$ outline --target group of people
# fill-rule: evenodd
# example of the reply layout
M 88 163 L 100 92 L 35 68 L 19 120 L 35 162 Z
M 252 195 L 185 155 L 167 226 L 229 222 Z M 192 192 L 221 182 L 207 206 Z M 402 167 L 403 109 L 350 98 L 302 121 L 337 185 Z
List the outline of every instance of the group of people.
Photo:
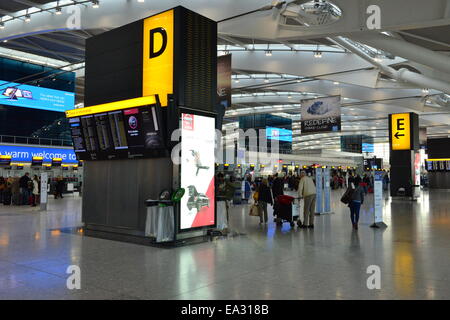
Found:
M 276 204 L 276 200 L 279 196 L 284 195 L 285 188 L 297 191 L 298 197 L 304 200 L 303 213 L 303 222 L 299 222 L 299 228 L 314 228 L 314 222 L 316 203 L 316 188 L 314 177 L 309 174 L 305 171 L 301 171 L 299 175 L 292 175 L 286 176 L 284 172 L 279 173 L 266 177 L 253 180 L 251 175 L 245 176 L 246 192 L 249 193 L 254 190 L 254 199 L 259 209 L 260 224 L 268 224 L 268 204 L 274 208 L 274 216 L 277 216 Z M 360 209 L 364 202 L 364 197 L 373 190 L 374 184 L 373 176 L 366 174 L 362 177 L 349 171 L 348 176 L 337 173 L 331 177 L 330 184 L 334 189 L 345 188 L 346 190 L 344 194 L 349 199 L 346 203 L 350 210 L 350 217 L 353 228 L 357 231 L 360 217 Z M 225 181 L 223 173 L 218 173 L 218 184 L 216 188 L 219 196 L 226 196 L 227 200 L 231 200 L 235 190 L 238 186 L 230 181 Z M 389 177 L 386 172 L 383 177 L 383 186 L 386 190 L 389 183 Z M 250 198 L 247 194 L 245 198 Z
M 21 178 L 10 177 L 8 178 L 0 177 L 0 203 L 7 205 L 26 205 L 37 206 L 40 201 L 41 182 L 39 177 L 35 174 L 32 179 L 27 171 Z M 58 177 L 54 183 L 53 192 L 55 199 L 62 198 L 65 185 L 64 179 L 62 177 Z
M 260 223 L 268 224 L 268 213 L 267 208 L 269 204 L 274 207 L 274 215 L 277 215 L 276 204 L 276 200 L 278 196 L 284 195 L 284 187 L 287 182 L 288 187 L 298 191 L 299 197 L 304 199 L 303 223 L 298 224 L 300 228 L 314 228 L 315 201 L 316 197 L 316 188 L 314 182 L 311 177 L 307 176 L 305 171 L 301 171 L 300 176 L 293 176 L 285 177 L 284 173 L 276 174 L 267 178 L 263 178 L 260 184 L 256 188 L 257 199 L 255 199 L 260 209 Z M 290 185 L 289 180 L 292 184 L 292 188 Z
M 5 205 L 9 205 L 12 203 L 18 205 L 27 205 L 36 206 L 38 202 L 39 195 L 40 189 L 40 181 L 37 175 L 30 179 L 30 175 L 28 172 L 18 179 L 11 177 L 8 178 L 0 177 L 0 203 L 3 203 Z

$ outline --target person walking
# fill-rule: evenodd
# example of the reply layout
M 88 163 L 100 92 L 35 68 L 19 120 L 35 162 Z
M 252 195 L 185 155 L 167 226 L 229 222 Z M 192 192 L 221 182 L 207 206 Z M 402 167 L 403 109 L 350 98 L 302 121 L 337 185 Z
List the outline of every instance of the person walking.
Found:
M 267 205 L 269 204 L 273 206 L 273 199 L 271 191 L 268 184 L 268 179 L 264 178 L 261 183 L 258 189 L 258 205 L 260 209 L 260 224 L 264 223 L 267 224 L 268 220 L 268 216 Z
M 56 197 L 54 198 L 58 199 L 58 197 L 63 198 L 63 193 L 65 185 L 64 179 L 62 177 L 58 177 L 56 185 Z
M 298 189 L 298 193 L 300 198 L 304 198 L 304 219 L 303 224 L 299 225 L 300 228 L 314 228 L 314 219 L 316 203 L 316 187 L 311 177 L 307 176 L 303 170 L 300 175 L 300 180 Z
M 281 175 L 276 174 L 272 184 L 272 193 L 274 202 L 273 211 L 274 218 L 278 215 L 279 207 L 279 205 L 277 201 L 277 197 L 281 195 L 284 195 L 284 174 L 283 172 L 279 174 Z
M 0 203 L 4 203 L 3 202 L 4 197 L 3 196 L 6 189 L 6 180 L 2 177 L 0 177 Z
M 35 207 L 37 205 L 39 194 L 39 180 L 37 175 L 34 175 L 32 182 L 33 182 L 32 199 L 32 201 L 31 206 Z
M 29 177 L 29 173 L 27 172 L 19 179 L 19 183 L 21 199 L 20 204 L 25 205 L 25 204 L 29 204 L 29 199 L 30 195 L 29 190 L 29 183 L 31 180 Z
M 358 225 L 361 205 L 364 203 L 364 196 L 365 194 L 364 189 L 361 185 L 361 179 L 358 177 L 356 177 L 354 183 L 349 185 L 349 188 L 352 188 L 351 193 L 350 202 L 349 204 L 351 220 L 353 227 L 353 229 L 357 230 L 358 229 Z

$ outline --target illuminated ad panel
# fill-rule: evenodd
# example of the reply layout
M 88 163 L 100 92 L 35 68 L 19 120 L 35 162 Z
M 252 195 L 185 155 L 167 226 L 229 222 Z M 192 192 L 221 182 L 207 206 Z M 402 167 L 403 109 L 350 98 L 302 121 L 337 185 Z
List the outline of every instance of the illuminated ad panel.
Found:
M 183 113 L 181 116 L 182 140 L 181 145 L 181 186 L 186 192 L 180 203 L 180 230 L 186 230 L 215 225 L 215 187 L 214 183 L 215 165 L 215 118 L 191 114 Z
M 50 111 L 63 112 L 74 108 L 75 96 L 74 92 L 69 92 L 33 86 L 4 81 L 0 80 L 0 104 L 5 105 L 30 108 Z
M 283 141 L 288 142 L 292 142 L 292 130 L 284 129 L 282 128 L 266 127 L 266 138 L 269 139 Z

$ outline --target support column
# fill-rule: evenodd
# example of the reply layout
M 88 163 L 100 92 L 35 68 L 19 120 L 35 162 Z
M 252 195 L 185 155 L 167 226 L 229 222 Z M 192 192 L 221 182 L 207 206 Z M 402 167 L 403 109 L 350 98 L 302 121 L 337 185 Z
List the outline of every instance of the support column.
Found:
M 403 113 L 401 114 L 393 114 L 389 115 L 390 156 L 390 164 L 391 168 L 390 177 L 390 191 L 392 197 L 398 197 L 403 196 L 415 198 L 418 197 L 418 186 L 415 168 L 415 164 L 418 160 L 416 154 L 419 154 L 419 119 L 417 113 Z M 419 159 L 420 162 L 420 154 Z

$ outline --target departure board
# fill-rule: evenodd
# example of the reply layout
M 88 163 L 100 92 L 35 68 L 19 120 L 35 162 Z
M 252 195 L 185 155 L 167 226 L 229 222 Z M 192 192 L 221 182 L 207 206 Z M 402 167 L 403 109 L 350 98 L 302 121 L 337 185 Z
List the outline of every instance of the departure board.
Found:
M 160 156 L 167 151 L 164 141 L 164 126 L 162 120 L 162 112 L 160 107 L 156 105 L 149 105 L 114 111 L 86 115 L 69 119 L 74 147 L 78 160 L 106 160 L 130 158 L 143 157 L 155 157 Z
M 73 118 L 69 120 L 70 127 L 71 129 L 72 138 L 73 142 L 74 150 L 77 153 L 83 152 L 86 152 L 86 148 L 84 142 L 81 125 L 80 120 L 80 118 L 76 117 L 78 118 Z

